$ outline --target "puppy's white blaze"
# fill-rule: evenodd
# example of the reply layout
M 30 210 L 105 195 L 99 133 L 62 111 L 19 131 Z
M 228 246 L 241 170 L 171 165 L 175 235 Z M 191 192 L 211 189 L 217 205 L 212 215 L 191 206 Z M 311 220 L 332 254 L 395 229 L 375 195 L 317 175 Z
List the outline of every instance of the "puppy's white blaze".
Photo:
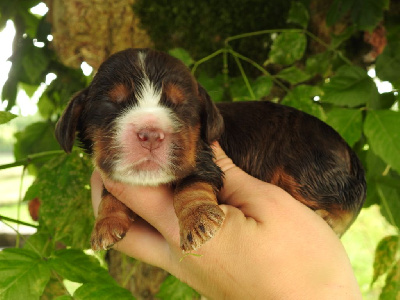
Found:
M 139 92 L 138 92 L 136 96 L 138 101 L 138 105 L 141 107 L 145 107 L 147 108 L 154 107 L 158 107 L 161 97 L 161 90 L 156 90 L 153 85 L 147 77 L 146 77 L 142 79 L 142 85 Z

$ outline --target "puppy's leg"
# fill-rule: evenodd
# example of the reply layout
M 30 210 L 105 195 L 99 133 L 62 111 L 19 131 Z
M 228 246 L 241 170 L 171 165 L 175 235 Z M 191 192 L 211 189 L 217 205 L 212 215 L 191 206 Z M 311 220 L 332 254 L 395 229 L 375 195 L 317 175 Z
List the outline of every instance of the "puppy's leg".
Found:
M 214 189 L 210 183 L 192 181 L 192 183 L 186 183 L 177 187 L 175 191 L 174 200 L 174 206 L 179 221 L 180 229 L 180 238 L 181 248 L 185 251 L 195 250 L 207 241 L 212 238 L 221 226 L 224 220 L 225 216 L 223 212 L 219 207 Z
M 98 214 L 91 237 L 91 246 L 93 250 L 109 249 L 111 247 L 117 242 L 123 238 L 128 230 L 133 220 L 134 213 L 130 209 L 117 199 L 104 188 L 103 190 L 102 199 L 99 206 Z

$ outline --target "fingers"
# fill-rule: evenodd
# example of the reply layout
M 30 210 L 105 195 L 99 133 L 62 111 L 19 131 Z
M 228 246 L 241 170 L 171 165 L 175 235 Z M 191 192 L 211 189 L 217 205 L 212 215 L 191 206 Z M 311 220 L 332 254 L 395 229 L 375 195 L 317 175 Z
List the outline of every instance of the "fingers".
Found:
M 99 204 L 100 204 L 103 187 L 103 182 L 99 172 L 95 171 L 94 171 L 92 175 L 90 183 L 91 183 L 91 196 L 93 209 L 95 217 L 97 217 L 98 213 Z
M 169 253 L 169 245 L 165 239 L 157 230 L 142 219 L 138 217 L 132 224 L 125 237 L 114 245 L 113 249 L 124 253 L 129 256 L 133 257 L 147 263 L 160 267 L 165 268 L 168 262 L 170 256 Z
M 148 222 L 152 226 L 158 230 L 162 235 L 168 238 L 171 243 L 179 245 L 179 229 L 178 220 L 173 205 L 173 193 L 170 187 L 166 186 L 151 187 L 149 186 L 134 186 L 115 182 L 108 180 L 104 180 L 104 184 L 108 191 L 130 208 L 134 212 Z

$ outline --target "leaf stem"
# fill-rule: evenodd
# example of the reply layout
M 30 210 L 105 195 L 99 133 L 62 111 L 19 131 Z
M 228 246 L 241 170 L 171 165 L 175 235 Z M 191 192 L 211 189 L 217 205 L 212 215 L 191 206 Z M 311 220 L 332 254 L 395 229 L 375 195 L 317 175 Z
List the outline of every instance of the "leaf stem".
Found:
M 26 166 L 32 163 L 41 159 L 47 158 L 51 156 L 59 155 L 65 153 L 63 150 L 54 150 L 52 151 L 47 151 L 29 155 L 25 158 L 8 164 L 0 165 L 0 170 L 7 169 L 20 166 Z
M 224 48 L 222 48 L 205 57 L 195 62 L 193 66 L 191 71 L 193 75 L 195 73 L 199 65 L 213 58 L 226 51 Z
M 291 91 L 283 84 L 273 76 L 266 70 L 260 65 L 251 59 L 242 55 L 235 51 L 231 49 L 229 49 L 229 51 L 232 55 L 237 57 L 244 61 L 248 62 L 250 64 L 254 67 L 258 69 L 262 73 L 266 76 L 271 77 L 274 82 L 278 85 L 284 90 L 288 93 Z
M 269 34 L 274 33 L 293 32 L 304 32 L 304 30 L 302 29 L 267 29 L 269 30 L 264 30 L 246 33 L 241 34 L 229 37 L 225 39 L 225 45 L 234 40 L 251 37 L 261 35 Z
M 36 228 L 40 228 L 38 227 L 40 226 L 36 225 L 22 221 L 21 221 L 17 219 L 10 218 L 2 215 L 0 215 L 0 221 L 7 221 L 12 222 L 17 224 L 31 227 Z

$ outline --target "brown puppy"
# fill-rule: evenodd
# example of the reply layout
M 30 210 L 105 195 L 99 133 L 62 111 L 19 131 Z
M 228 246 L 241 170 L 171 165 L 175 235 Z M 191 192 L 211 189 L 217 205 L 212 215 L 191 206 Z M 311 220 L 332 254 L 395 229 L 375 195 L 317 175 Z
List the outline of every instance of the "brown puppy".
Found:
M 223 173 L 213 161 L 213 155 L 210 144 L 217 139 L 236 165 L 257 178 L 280 186 L 295 198 L 314 210 L 328 222 L 336 233 L 340 235 L 347 229 L 358 214 L 364 201 L 366 188 L 362 166 L 354 153 L 340 136 L 330 127 L 319 120 L 298 110 L 269 102 L 222 103 L 215 106 L 206 92 L 196 81 L 184 64 L 167 54 L 147 49 L 127 49 L 112 56 L 103 63 L 89 87 L 77 94 L 68 105 L 56 128 L 56 137 L 65 151 L 70 152 L 73 146 L 76 132 L 83 148 L 92 155 L 94 164 L 104 175 L 114 180 L 131 184 L 148 185 L 171 184 L 174 189 L 174 205 L 180 226 L 181 248 L 186 251 L 196 249 L 213 236 L 224 220 L 224 214 L 218 205 L 216 194 L 222 186 Z M 105 189 L 92 235 L 92 249 L 109 248 L 124 236 L 132 221 L 134 214 Z

